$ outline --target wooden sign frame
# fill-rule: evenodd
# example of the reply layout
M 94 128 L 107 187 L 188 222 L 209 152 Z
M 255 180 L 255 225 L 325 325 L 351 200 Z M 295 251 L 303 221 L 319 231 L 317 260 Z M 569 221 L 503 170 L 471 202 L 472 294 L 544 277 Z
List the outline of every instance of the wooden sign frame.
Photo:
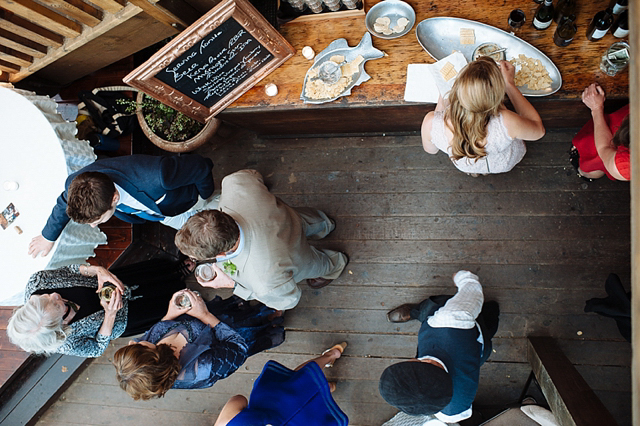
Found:
M 295 54 L 296 51 L 286 40 L 247 0 L 223 0 L 175 38 L 143 64 L 125 77 L 124 82 L 192 118 L 204 123 L 220 112 L 266 76 Z M 226 23 L 229 19 L 233 19 L 263 47 L 274 57 L 267 63 L 210 107 L 206 106 L 157 78 L 156 75 L 162 71 L 217 28 Z

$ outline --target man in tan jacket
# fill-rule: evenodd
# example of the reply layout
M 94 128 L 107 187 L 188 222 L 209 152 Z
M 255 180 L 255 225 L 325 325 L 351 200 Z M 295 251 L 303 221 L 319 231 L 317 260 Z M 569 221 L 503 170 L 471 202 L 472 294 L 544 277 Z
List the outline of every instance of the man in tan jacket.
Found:
M 301 296 L 297 283 L 305 280 L 314 289 L 322 288 L 340 276 L 348 261 L 345 254 L 331 250 L 313 248 L 306 239 L 322 239 L 332 231 L 336 225 L 321 211 L 310 208 L 292 208 L 270 193 L 264 184 L 261 174 L 254 170 L 242 170 L 223 178 L 219 210 L 205 210 L 191 217 L 176 235 L 175 241 L 178 248 L 189 257 L 200 261 L 209 259 L 216 262 L 217 277 L 207 282 L 199 281 L 202 285 L 210 287 L 235 287 L 234 294 L 246 300 L 255 299 L 274 309 L 285 310 L 296 306 Z

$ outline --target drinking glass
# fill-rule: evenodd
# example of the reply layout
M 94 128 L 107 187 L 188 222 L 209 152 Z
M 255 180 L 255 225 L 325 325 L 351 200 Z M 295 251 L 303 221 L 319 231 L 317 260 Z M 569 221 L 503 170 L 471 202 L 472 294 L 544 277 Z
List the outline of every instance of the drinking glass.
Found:
M 188 296 L 185 292 L 183 292 L 177 296 L 174 301 L 175 305 L 181 308 L 186 309 L 191 307 L 192 305 L 190 300 Z M 192 292 L 198 297 L 200 297 L 200 293 L 196 291 Z
M 526 18 L 524 12 L 520 9 L 515 9 L 510 12 L 508 19 L 508 23 L 512 29 L 512 34 L 518 32 L 525 22 Z
M 332 11 L 336 11 L 340 10 L 341 4 L 340 0 L 324 0 L 324 4 Z
M 116 286 L 113 284 L 109 282 L 105 282 L 99 294 L 99 298 L 107 302 L 110 302 L 113 292 L 116 291 Z
M 211 263 L 203 263 L 205 264 L 198 265 L 195 271 L 195 276 L 203 281 L 209 281 L 213 280 L 216 276 L 216 272 Z
M 303 11 L 306 6 L 305 1 L 303 0 L 287 0 L 288 3 L 294 8 L 300 11 Z
M 305 0 L 305 2 L 309 8 L 310 9 L 311 9 L 313 13 L 321 13 L 323 10 L 323 1 L 321 0 Z
M 356 9 L 357 7 L 357 0 L 342 0 L 342 4 L 343 4 L 349 9 Z
M 600 65 L 600 70 L 609 76 L 615 76 L 620 71 L 627 67 L 630 59 L 629 54 L 629 50 L 630 48 L 628 44 L 624 42 L 616 42 L 610 46 L 602 57 Z

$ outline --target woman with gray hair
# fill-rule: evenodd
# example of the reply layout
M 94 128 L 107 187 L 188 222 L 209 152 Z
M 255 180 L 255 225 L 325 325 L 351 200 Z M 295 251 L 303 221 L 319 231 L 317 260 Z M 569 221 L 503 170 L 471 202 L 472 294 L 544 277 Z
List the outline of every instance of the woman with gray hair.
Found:
M 25 304 L 16 310 L 8 323 L 7 334 L 12 342 L 26 351 L 46 355 L 57 353 L 87 357 L 100 357 L 112 339 L 139 334 L 145 331 L 162 317 L 166 306 L 175 292 L 185 288 L 183 280 L 196 266 L 188 260 L 181 264 L 156 259 L 123 267 L 111 272 L 100 266 L 76 265 L 38 272 L 29 279 L 25 293 Z M 115 287 L 109 301 L 103 300 L 97 294 L 108 282 Z

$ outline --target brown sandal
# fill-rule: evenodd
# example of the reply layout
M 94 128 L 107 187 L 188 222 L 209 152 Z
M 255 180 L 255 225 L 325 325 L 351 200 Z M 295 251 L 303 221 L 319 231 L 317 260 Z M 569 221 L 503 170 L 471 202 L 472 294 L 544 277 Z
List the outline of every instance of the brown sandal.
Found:
M 341 355 L 345 349 L 348 345 L 347 342 L 342 342 L 340 343 L 335 345 L 321 353 L 324 355 L 330 351 L 334 349 L 340 350 Z M 330 362 L 326 364 L 325 363 L 325 368 L 329 368 L 333 366 L 335 360 L 334 360 Z

